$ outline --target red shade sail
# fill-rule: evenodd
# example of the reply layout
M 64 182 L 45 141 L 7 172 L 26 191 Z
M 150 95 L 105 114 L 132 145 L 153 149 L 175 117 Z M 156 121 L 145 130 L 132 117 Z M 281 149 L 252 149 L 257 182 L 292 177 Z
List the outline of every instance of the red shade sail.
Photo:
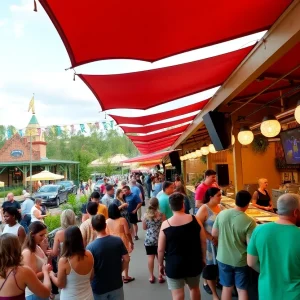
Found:
M 152 62 L 169 56 L 243 36 L 256 32 L 268 29 L 293 0 L 263 0 L 233 1 L 219 0 L 218 2 L 193 0 L 184 1 L 178 0 L 157 0 L 147 1 L 133 0 L 129 1 L 113 0 L 87 0 L 83 1 L 65 0 L 39 0 L 61 37 L 68 52 L 71 61 L 72 67 L 98 60 L 118 58 L 138 59 Z
M 182 126 L 168 130 L 163 131 L 158 133 L 141 136 L 134 136 L 128 135 L 128 138 L 132 140 L 134 142 L 138 141 L 143 142 L 147 142 L 159 139 L 162 139 L 171 135 L 182 133 L 186 130 L 189 125 L 184 125 Z
M 142 125 L 145 125 L 176 117 L 190 113 L 195 112 L 195 113 L 200 110 L 208 103 L 209 99 L 206 99 L 193 104 L 164 112 L 159 113 L 155 114 L 137 117 L 130 117 L 118 116 L 111 114 L 109 114 L 116 122 L 118 125 L 123 124 Z
M 78 76 L 84 81 L 94 94 L 98 100 L 103 110 L 119 108 L 146 109 L 174 100 L 206 90 L 221 85 L 249 53 L 254 46 L 245 48 L 224 54 L 192 62 L 168 67 L 124 74 L 108 75 L 89 75 L 79 74 Z
M 175 134 L 168 137 L 156 139 L 154 140 L 144 142 L 142 141 L 134 141 L 132 142 L 136 145 L 154 145 L 158 143 L 163 142 L 172 141 L 178 139 L 181 133 L 177 134 Z
M 148 155 L 144 155 L 122 161 L 122 163 L 128 163 L 139 162 L 143 162 L 155 160 L 160 160 L 165 156 L 171 152 L 175 151 L 173 150 L 169 150 L 171 151 L 166 151 L 149 154 Z
M 165 149 L 171 146 L 172 146 L 173 143 L 168 142 L 168 143 L 157 144 L 157 145 L 145 147 L 146 146 L 136 146 L 138 150 L 142 153 L 150 153 L 157 152 L 157 151 Z
M 124 126 L 120 126 L 126 134 L 127 133 L 141 133 L 145 134 L 159 130 L 166 128 L 167 128 L 181 124 L 192 121 L 193 120 L 195 116 L 190 116 L 192 117 L 188 117 L 181 119 L 169 122 L 162 123 L 148 126 L 140 127 L 134 127 Z

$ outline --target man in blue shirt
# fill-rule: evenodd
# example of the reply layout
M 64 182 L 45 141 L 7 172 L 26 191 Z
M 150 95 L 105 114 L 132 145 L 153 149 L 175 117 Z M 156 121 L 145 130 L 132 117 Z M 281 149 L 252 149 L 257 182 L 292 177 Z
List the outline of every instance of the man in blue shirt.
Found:
M 20 223 L 24 228 L 25 232 L 28 233 L 28 228 L 31 222 L 31 210 L 34 205 L 34 200 L 31 198 L 29 193 L 25 193 L 24 196 L 25 201 L 22 203 L 21 208 L 22 215 L 22 219 Z
M 95 300 L 110 299 L 115 299 L 124 300 L 122 273 L 128 265 L 130 259 L 124 243 L 119 237 L 108 235 L 106 233 L 106 222 L 105 217 L 101 214 L 92 217 L 91 223 L 93 228 L 97 233 L 97 238 L 85 248 L 92 253 L 94 260 L 94 276 L 91 284 Z
M 138 231 L 138 225 L 137 227 L 138 220 L 137 213 L 138 209 L 142 206 L 142 202 L 140 197 L 132 192 L 131 191 L 129 186 L 124 186 L 122 190 L 125 197 L 125 200 L 128 204 L 128 208 L 127 208 L 129 215 L 129 220 L 132 225 L 133 230 L 132 234 L 133 234 L 135 240 L 137 240 L 139 239 L 137 235 Z M 139 191 L 138 187 L 137 188 Z

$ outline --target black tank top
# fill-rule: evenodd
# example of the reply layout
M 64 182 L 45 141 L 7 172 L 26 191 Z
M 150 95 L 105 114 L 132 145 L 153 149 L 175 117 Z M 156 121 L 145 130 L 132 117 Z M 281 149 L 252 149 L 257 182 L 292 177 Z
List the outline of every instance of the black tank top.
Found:
M 266 194 L 261 193 L 258 189 L 257 191 L 258 195 L 256 204 L 260 205 L 261 206 L 267 207 L 270 206 L 270 197 L 267 191 L 265 189 Z
M 178 279 L 188 277 L 195 277 L 201 274 L 202 270 L 202 251 L 201 247 L 200 234 L 201 228 L 199 224 L 194 216 L 192 216 L 192 221 L 186 224 L 179 226 L 171 226 L 163 230 L 166 236 L 166 246 L 165 255 L 166 265 L 165 270 L 166 274 L 169 278 Z

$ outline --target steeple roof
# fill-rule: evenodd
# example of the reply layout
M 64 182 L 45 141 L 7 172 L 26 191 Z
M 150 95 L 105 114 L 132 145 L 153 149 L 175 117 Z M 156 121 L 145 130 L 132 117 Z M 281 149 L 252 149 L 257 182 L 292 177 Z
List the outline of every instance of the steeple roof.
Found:
M 33 114 L 30 121 L 28 125 L 39 125 L 38 121 L 35 115 L 36 114 Z

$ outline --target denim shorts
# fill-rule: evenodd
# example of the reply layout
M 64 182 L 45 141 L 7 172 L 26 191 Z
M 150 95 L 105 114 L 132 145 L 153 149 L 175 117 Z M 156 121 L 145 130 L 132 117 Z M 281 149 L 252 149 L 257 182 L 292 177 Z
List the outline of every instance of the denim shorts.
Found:
M 200 275 L 199 275 L 195 277 L 188 277 L 179 279 L 175 279 L 167 277 L 167 281 L 169 290 L 174 290 L 184 288 L 185 284 L 186 284 L 190 287 L 188 288 L 193 288 L 199 286 L 200 280 Z
M 120 288 L 109 292 L 108 292 L 104 294 L 99 295 L 94 293 L 93 296 L 94 296 L 94 300 L 108 300 L 106 299 L 113 300 L 124 300 L 124 294 L 123 287 Z
M 231 266 L 220 262 L 218 260 L 219 276 L 221 285 L 225 287 L 231 287 L 235 285 L 238 289 L 243 290 L 247 290 L 248 286 L 249 278 L 249 270 L 248 266 L 238 267 Z

